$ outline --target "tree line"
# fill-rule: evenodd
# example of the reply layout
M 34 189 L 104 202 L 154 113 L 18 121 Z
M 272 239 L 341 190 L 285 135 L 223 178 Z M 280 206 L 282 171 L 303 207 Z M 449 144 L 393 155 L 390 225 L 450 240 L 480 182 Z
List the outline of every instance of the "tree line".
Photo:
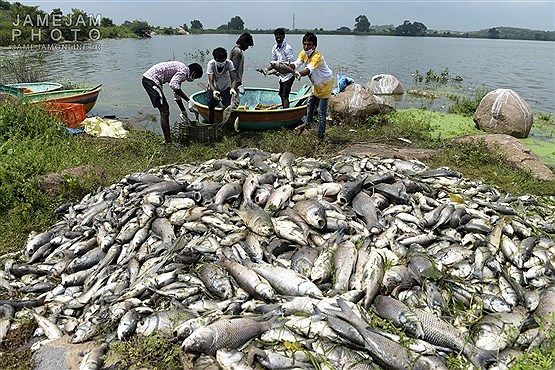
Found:
M 161 27 L 153 26 L 143 20 L 124 21 L 121 25 L 117 25 L 108 17 L 95 17 L 77 8 L 72 8 L 70 13 L 64 15 L 59 8 L 55 8 L 49 13 L 40 10 L 38 6 L 27 6 L 18 2 L 10 3 L 4 0 L 0 0 L 0 46 L 5 46 L 32 43 L 51 43 L 67 41 L 95 41 L 101 38 L 142 38 L 149 37 L 153 34 L 170 35 L 193 33 L 240 33 L 246 31 L 253 33 L 272 33 L 274 29 L 248 29 L 240 16 L 234 16 L 226 23 L 219 26 L 215 29 L 205 29 L 201 21 L 196 18 L 178 27 Z M 517 39 L 555 41 L 555 31 L 543 31 L 506 27 L 500 27 L 471 32 L 441 31 L 430 30 L 422 22 L 405 20 L 401 25 L 373 26 L 366 15 L 362 14 L 354 18 L 353 27 L 343 26 L 333 30 L 326 30 L 322 28 L 310 30 L 324 34 L 380 35 L 407 36 L 454 37 L 505 39 Z M 303 33 L 308 30 L 295 30 L 287 29 L 288 33 Z

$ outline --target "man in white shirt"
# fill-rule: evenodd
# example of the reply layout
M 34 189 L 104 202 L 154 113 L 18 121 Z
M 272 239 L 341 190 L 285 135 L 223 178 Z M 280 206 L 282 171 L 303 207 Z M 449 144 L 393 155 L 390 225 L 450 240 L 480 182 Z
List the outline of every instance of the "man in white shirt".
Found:
M 272 49 L 272 60 L 289 64 L 293 63 L 295 60 L 292 47 L 285 41 L 285 28 L 277 28 L 274 33 L 276 43 Z M 289 107 L 289 97 L 294 80 L 292 73 L 279 75 L 279 95 L 282 102 L 282 106 L 284 109 Z

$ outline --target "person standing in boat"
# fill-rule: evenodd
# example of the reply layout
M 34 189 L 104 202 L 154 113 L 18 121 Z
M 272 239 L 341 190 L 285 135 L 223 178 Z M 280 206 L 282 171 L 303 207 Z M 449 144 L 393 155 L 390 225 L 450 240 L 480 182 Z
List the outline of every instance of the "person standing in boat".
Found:
M 227 50 L 221 46 L 213 50 L 213 59 L 208 62 L 207 67 L 207 71 L 209 86 L 207 92 L 207 99 L 209 111 L 209 124 L 214 124 L 215 109 L 221 102 L 224 109 L 230 105 L 232 98 L 236 100 L 237 94 L 236 89 L 236 81 L 233 73 L 235 69 L 233 62 L 229 59 L 227 59 Z
M 251 34 L 246 32 L 240 35 L 236 42 L 236 44 L 231 51 L 229 58 L 233 63 L 235 70 L 231 72 L 236 83 L 237 89 L 240 94 L 244 94 L 244 88 L 242 82 L 243 75 L 244 69 L 244 52 L 250 47 L 254 46 L 253 38 Z
M 168 83 L 174 94 L 174 99 L 181 111 L 182 120 L 187 114 L 182 99 L 188 102 L 188 107 L 190 111 L 194 111 L 194 104 L 181 88 L 181 84 L 186 81 L 191 82 L 202 77 L 203 70 L 199 63 L 194 63 L 187 65 L 178 61 L 160 62 L 148 69 L 143 75 L 142 80 L 142 84 L 150 99 L 153 106 L 159 110 L 160 114 L 160 122 L 162 130 L 166 143 L 171 143 L 170 126 L 169 121 L 170 111 L 168 103 L 162 89 L 164 84 Z
M 285 41 L 285 28 L 278 28 L 274 30 L 274 35 L 276 43 L 272 48 L 272 61 L 283 62 L 289 64 L 293 63 L 295 59 L 293 52 L 293 48 Z M 279 75 L 279 91 L 278 95 L 280 96 L 283 108 L 289 108 L 289 97 L 294 80 L 292 73 Z
M 301 50 L 296 61 L 291 64 L 291 68 L 297 69 L 303 65 L 306 67 L 299 71 L 301 76 L 308 76 L 312 84 L 312 94 L 309 99 L 307 113 L 305 122 L 295 128 L 296 133 L 300 134 L 306 129 L 310 129 L 315 109 L 318 107 L 318 139 L 319 143 L 323 143 L 326 126 L 326 121 L 328 101 L 332 94 L 333 86 L 333 72 L 328 66 L 322 54 L 316 50 L 317 44 L 317 36 L 311 32 L 307 32 L 303 37 L 303 50 Z

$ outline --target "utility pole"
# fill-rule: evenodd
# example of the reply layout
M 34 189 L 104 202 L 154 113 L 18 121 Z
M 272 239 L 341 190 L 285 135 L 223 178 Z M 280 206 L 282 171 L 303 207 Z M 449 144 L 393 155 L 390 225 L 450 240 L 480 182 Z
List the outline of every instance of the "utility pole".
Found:
M 295 27 L 295 15 L 293 12 L 293 17 L 292 30 L 293 30 L 297 29 Z

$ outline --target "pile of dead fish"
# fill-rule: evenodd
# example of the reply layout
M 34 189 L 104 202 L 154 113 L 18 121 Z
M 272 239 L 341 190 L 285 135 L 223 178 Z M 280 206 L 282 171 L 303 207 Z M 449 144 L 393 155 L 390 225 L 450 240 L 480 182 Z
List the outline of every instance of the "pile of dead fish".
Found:
M 555 197 L 507 196 L 489 186 L 467 180 L 448 168 L 429 169 L 420 162 L 347 155 L 326 159 L 296 158 L 291 153 L 271 154 L 255 149 L 238 149 L 221 158 L 196 165 L 173 165 L 130 175 L 118 182 L 57 211 L 63 218 L 48 231 L 31 235 L 22 252 L 2 257 L 1 285 L 2 337 L 20 317 L 32 315 L 38 322 L 37 336 L 50 341 L 68 334 L 74 343 L 98 339 L 99 329 L 111 324 L 115 331 L 98 342 L 98 349 L 84 357 L 82 368 L 99 368 L 109 342 L 159 333 L 179 342 L 198 368 L 339 369 L 385 368 L 390 369 L 444 369 L 448 358 L 480 368 L 506 368 L 517 356 L 547 341 L 555 306 Z

